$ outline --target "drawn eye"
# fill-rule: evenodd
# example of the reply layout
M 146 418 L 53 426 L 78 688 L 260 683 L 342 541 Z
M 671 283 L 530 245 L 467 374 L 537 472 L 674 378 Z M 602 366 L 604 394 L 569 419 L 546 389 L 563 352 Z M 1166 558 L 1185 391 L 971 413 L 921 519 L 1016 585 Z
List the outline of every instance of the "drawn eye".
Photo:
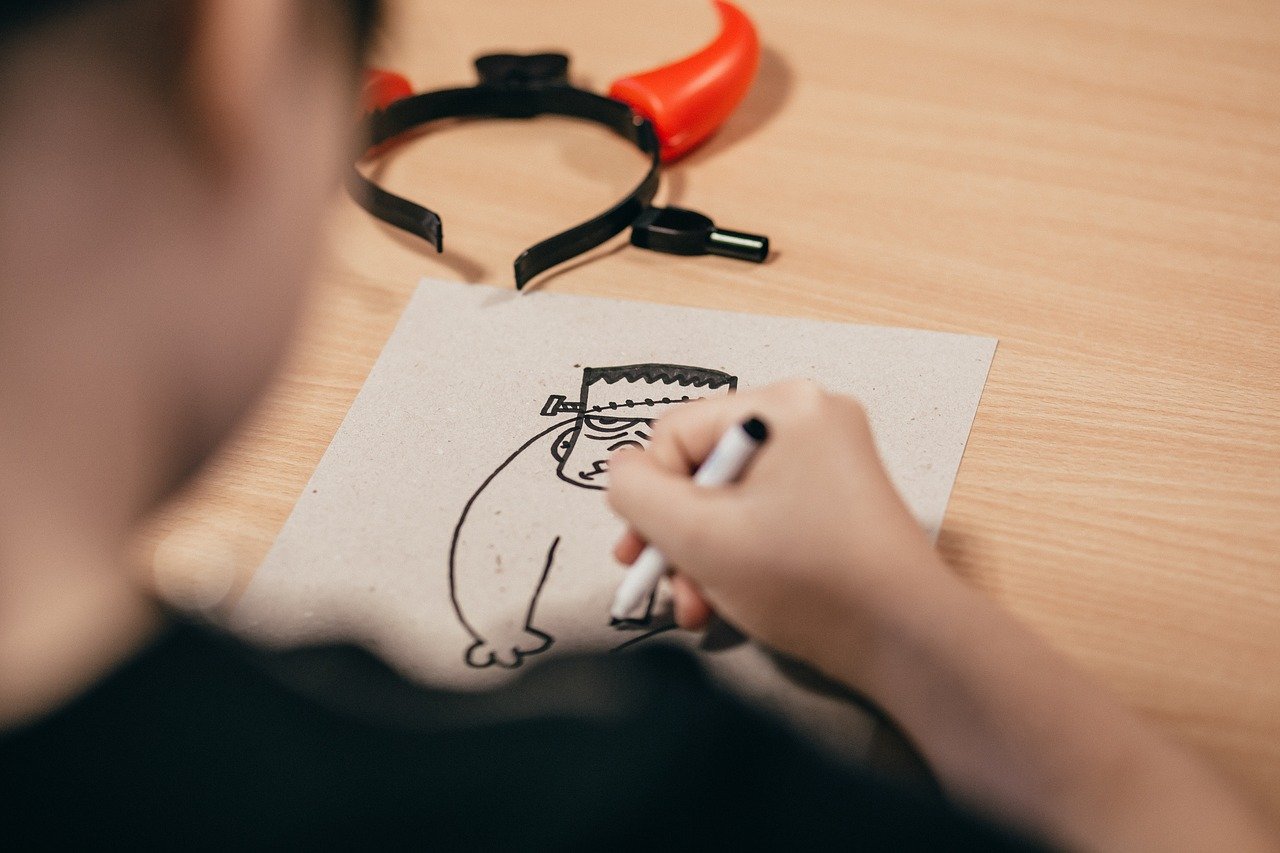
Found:
M 577 430 L 577 426 L 571 426 L 557 436 L 551 446 L 551 452 L 554 458 L 559 462 L 563 462 L 569 451 L 572 447 Z
M 648 419 L 627 419 L 612 417 L 586 417 L 583 425 L 588 429 L 589 434 L 594 433 L 591 437 L 604 439 L 619 437 L 635 427 L 648 424 Z

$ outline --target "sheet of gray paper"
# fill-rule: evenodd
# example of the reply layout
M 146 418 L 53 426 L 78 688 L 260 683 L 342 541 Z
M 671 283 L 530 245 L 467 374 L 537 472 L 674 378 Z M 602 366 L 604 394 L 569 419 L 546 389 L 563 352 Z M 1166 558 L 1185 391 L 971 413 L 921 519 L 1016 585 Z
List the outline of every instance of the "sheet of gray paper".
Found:
M 996 344 L 991 338 L 782 318 L 534 292 L 530 294 L 424 279 L 266 559 L 233 614 L 233 628 L 277 644 L 339 638 L 366 643 L 411 676 L 436 686 L 482 689 L 564 651 L 677 641 L 696 648 L 698 639 L 669 627 L 669 601 L 660 593 L 646 629 L 610 627 L 607 607 L 623 572 L 609 554 L 621 526 L 605 506 L 599 461 L 621 441 L 641 441 L 649 420 L 688 398 L 727 393 L 801 375 L 862 400 L 894 483 L 926 531 L 938 532 Z M 754 645 L 710 637 L 702 651 L 711 670 L 728 685 L 846 753 L 863 749 L 871 729 L 865 714 L 833 692 L 813 686 Z

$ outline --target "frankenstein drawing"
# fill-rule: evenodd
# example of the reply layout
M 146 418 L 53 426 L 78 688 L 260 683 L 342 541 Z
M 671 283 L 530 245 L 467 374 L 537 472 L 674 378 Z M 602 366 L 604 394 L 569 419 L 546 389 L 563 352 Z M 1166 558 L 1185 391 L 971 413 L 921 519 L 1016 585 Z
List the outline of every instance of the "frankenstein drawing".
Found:
M 463 508 L 452 538 L 449 556 L 450 591 L 457 616 L 472 638 L 464 659 L 472 667 L 515 667 L 558 642 L 585 648 L 619 648 L 671 627 L 669 618 L 655 619 L 652 600 L 645 620 L 614 625 L 608 621 L 608 602 L 620 579 L 617 565 L 588 532 L 617 526 L 598 492 L 607 488 L 608 457 L 619 448 L 647 446 L 651 423 L 673 407 L 695 399 L 734 392 L 738 378 L 720 371 L 668 363 L 585 368 L 577 395 L 550 395 L 538 414 L 555 420 L 518 447 L 482 482 Z

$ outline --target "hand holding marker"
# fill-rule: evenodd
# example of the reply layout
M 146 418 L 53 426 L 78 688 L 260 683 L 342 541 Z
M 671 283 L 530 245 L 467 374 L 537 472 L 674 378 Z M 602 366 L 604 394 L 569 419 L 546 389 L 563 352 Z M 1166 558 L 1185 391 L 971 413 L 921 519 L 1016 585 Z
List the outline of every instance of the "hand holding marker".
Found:
M 706 487 L 726 486 L 736 480 L 766 439 L 769 430 L 761 419 L 752 417 L 741 424 L 731 428 L 724 434 L 692 479 L 696 485 Z M 654 546 L 650 545 L 643 550 L 625 576 L 614 599 L 610 614 L 613 620 L 624 621 L 630 618 L 653 593 L 668 567 L 665 557 Z

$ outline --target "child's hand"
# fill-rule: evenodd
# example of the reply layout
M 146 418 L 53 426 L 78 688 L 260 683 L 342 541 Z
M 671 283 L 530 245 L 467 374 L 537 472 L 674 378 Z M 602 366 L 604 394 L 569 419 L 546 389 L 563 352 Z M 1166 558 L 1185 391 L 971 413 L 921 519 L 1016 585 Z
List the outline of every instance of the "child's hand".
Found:
M 877 457 L 864 414 L 856 403 L 803 382 L 683 406 L 657 424 L 649 451 L 620 454 L 611 461 L 609 501 L 632 527 L 615 549 L 624 563 L 636 558 L 643 540 L 653 541 L 674 564 L 677 619 L 687 628 L 705 624 L 712 610 L 767 645 L 808 662 L 865 694 L 899 723 L 955 797 L 1019 823 L 1055 844 L 1072 849 L 1186 849 L 1277 850 L 1275 835 L 1265 821 L 1214 775 L 1150 730 L 1003 611 L 949 572 L 893 489 Z M 688 474 L 707 456 L 725 430 L 753 415 L 766 422 L 770 438 L 738 484 L 720 490 L 695 487 Z
M 827 393 L 812 383 L 791 382 L 756 391 L 692 403 L 659 420 L 648 451 L 619 452 L 610 462 L 610 503 L 631 527 L 615 549 L 620 561 L 633 562 L 645 541 L 653 542 L 678 570 L 673 581 L 677 621 L 685 628 L 702 628 L 714 609 L 735 626 L 775 648 L 821 665 L 828 662 L 823 652 L 837 647 L 845 662 L 868 640 L 863 631 L 901 608 L 926 585 L 953 579 L 890 484 L 876 453 L 864 412 L 854 400 Z M 753 415 L 763 419 L 770 436 L 739 483 L 719 490 L 696 487 L 689 476 L 727 429 Z

